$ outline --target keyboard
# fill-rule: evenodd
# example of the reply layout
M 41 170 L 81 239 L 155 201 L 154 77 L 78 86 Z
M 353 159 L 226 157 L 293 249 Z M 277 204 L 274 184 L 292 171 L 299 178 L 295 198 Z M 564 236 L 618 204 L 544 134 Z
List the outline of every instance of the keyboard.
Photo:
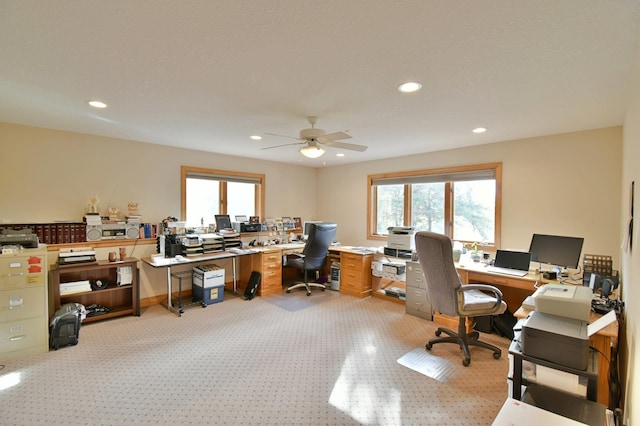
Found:
M 487 269 L 490 272 L 498 273 L 503 274 L 521 277 L 527 275 L 528 271 L 524 271 L 515 269 L 504 268 L 502 267 L 488 266 Z

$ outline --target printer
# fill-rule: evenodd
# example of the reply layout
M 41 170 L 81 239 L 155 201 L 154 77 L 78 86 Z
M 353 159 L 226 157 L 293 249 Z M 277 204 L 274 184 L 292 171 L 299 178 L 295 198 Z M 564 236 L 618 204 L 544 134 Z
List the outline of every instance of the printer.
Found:
M 556 284 L 546 284 L 538 289 L 534 295 L 535 310 L 540 312 L 583 321 L 590 321 L 591 303 L 593 296 L 591 288 L 583 286 L 579 286 Z
M 395 226 L 388 228 L 387 246 L 384 247 L 384 254 L 388 256 L 411 259 L 415 250 L 415 242 L 414 237 L 415 231 L 413 227 Z
M 588 366 L 589 347 L 588 322 L 570 318 L 534 311 L 529 316 L 523 324 L 520 336 L 522 354 L 548 361 L 563 366 L 580 370 L 586 370 Z
M 232 227 L 236 232 L 241 233 L 260 232 L 261 230 L 261 224 L 259 223 L 241 222 L 232 222 Z
M 415 231 L 414 227 L 393 226 L 388 228 L 389 234 L 388 232 L 387 247 L 392 249 L 407 250 L 415 250 L 415 238 L 414 240 Z

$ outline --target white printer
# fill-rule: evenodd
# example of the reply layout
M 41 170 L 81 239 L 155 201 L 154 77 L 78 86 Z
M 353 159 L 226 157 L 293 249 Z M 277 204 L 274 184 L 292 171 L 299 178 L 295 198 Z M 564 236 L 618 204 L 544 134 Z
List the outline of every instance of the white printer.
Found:
M 388 228 L 389 234 L 388 232 L 387 247 L 393 249 L 412 251 L 415 250 L 415 231 L 414 227 L 395 226 Z

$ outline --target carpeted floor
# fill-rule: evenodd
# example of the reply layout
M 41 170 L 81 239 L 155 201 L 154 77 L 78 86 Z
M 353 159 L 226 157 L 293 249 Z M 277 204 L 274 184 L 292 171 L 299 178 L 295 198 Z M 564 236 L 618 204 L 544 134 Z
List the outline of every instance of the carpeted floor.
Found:
M 483 339 L 499 344 L 505 350 L 502 359 L 494 360 L 491 351 L 472 348 L 470 367 L 462 367 L 460 349 L 455 345 L 440 345 L 424 355 L 424 342 L 434 335 L 434 323 L 406 314 L 402 305 L 375 298 L 360 299 L 327 291 L 307 297 L 304 292 L 281 296 L 301 298 L 283 303 L 269 297 L 246 301 L 225 293 L 223 302 L 206 307 L 190 306 L 180 318 L 160 306 L 144 309 L 140 317 L 125 317 L 81 326 L 79 345 L 7 363 L 0 373 L 0 424 L 15 425 L 156 424 L 285 425 L 490 425 L 507 396 L 507 341 L 495 335 L 482 335 Z M 419 372 L 398 363 L 407 356 L 435 367 L 436 372 Z

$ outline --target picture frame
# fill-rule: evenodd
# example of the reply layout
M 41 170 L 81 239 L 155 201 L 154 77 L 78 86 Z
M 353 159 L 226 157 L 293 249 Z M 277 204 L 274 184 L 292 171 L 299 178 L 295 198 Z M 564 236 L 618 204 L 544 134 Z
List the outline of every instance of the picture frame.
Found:
M 301 217 L 294 217 L 293 219 L 294 223 L 294 227 L 297 229 L 301 229 L 302 227 L 302 222 Z
M 258 216 L 250 216 L 249 221 L 250 223 L 255 224 L 260 223 L 260 217 Z

